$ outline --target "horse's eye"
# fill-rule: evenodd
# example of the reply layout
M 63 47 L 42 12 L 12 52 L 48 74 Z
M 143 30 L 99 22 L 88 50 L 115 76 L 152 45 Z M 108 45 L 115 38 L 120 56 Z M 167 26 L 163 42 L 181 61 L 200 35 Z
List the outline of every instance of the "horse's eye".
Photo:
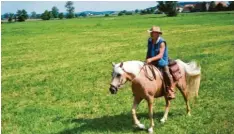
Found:
M 118 74 L 117 73 L 117 77 L 120 77 L 122 75 Z

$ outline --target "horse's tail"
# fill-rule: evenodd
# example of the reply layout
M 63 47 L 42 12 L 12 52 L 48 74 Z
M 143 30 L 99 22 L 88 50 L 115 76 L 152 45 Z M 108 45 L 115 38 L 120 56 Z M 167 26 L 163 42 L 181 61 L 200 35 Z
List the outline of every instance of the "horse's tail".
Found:
M 180 63 L 179 64 L 183 65 L 185 71 L 186 83 L 188 91 L 189 96 L 191 97 L 196 96 L 194 97 L 198 97 L 199 88 L 200 84 L 201 74 L 201 67 L 194 61 L 188 63 L 184 63 L 184 62 L 180 60 L 175 60 Z

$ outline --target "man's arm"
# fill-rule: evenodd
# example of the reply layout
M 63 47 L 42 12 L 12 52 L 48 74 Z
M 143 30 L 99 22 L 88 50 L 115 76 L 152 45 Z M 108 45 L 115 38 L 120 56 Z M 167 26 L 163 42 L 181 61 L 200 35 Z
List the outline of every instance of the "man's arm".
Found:
M 162 58 L 164 53 L 165 48 L 165 44 L 163 41 L 160 45 L 160 47 L 159 54 L 151 58 L 147 59 L 147 63 L 149 63 L 155 61 L 156 61 Z

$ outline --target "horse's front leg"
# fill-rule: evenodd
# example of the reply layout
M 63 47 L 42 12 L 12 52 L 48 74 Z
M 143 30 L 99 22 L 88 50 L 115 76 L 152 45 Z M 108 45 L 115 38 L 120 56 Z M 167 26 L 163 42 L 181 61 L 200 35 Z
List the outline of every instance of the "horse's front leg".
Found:
M 163 124 L 167 119 L 170 105 L 170 101 L 168 100 L 166 96 L 165 95 L 165 99 L 166 103 L 164 115 L 162 119 L 160 120 Z
M 138 97 L 134 96 L 133 104 L 132 109 L 132 114 L 134 125 L 135 126 L 141 129 L 145 129 L 145 126 L 142 124 L 140 122 L 137 117 L 136 113 L 136 109 L 138 105 L 141 101 L 142 99 Z
M 148 104 L 149 114 L 150 124 L 150 128 L 148 130 L 149 133 L 153 133 L 154 122 L 153 117 L 153 104 L 154 98 L 150 98 L 152 99 L 148 100 Z

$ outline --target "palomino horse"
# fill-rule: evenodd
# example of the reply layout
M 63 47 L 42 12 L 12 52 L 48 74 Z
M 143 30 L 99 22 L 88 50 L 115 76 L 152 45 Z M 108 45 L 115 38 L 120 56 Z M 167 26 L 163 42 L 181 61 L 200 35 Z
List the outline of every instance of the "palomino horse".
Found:
M 138 61 L 127 61 L 116 64 L 113 63 L 112 79 L 109 90 L 112 94 L 116 94 L 119 88 L 123 85 L 129 80 L 132 84 L 132 90 L 134 97 L 132 109 L 132 113 L 133 121 L 135 126 L 141 129 L 145 129 L 145 125 L 141 124 L 136 115 L 136 109 L 139 103 L 144 99 L 147 101 L 149 110 L 150 126 L 148 130 L 149 133 L 153 133 L 154 122 L 153 119 L 153 106 L 154 98 L 156 98 L 164 96 L 166 103 L 165 112 L 163 117 L 160 121 L 164 123 L 167 119 L 170 104 L 170 100 L 168 100 L 165 94 L 163 78 L 159 70 L 154 68 L 156 79 L 151 80 L 146 76 L 146 72 L 150 73 L 152 77 L 152 72 L 149 71 L 149 65 L 144 64 L 144 62 Z M 193 92 L 197 97 L 200 83 L 201 72 L 201 68 L 195 62 L 185 63 L 180 60 L 176 60 L 177 64 L 178 64 L 181 71 L 182 77 L 177 81 L 176 86 L 181 92 L 183 96 L 186 103 L 187 113 L 189 116 L 190 114 L 189 97 Z M 145 68 L 145 65 L 147 69 L 148 67 L 148 72 Z

